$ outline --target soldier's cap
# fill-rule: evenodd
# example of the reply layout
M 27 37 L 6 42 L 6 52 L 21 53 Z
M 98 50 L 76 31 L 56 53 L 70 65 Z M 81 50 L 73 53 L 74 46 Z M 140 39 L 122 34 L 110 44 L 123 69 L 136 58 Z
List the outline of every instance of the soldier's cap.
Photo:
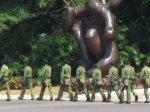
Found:
M 111 64 L 109 65 L 114 66 L 114 63 L 112 62 L 109 63 Z
M 30 62 L 28 61 L 24 63 L 26 64 L 24 65 L 30 65 Z
M 148 65 L 148 62 L 146 61 L 144 61 L 143 64 Z
M 7 64 L 7 61 L 5 60 L 0 61 L 3 63 L 1 64 Z
M 97 64 L 93 64 L 93 67 L 96 68 L 97 68 Z
M 48 64 L 50 62 L 46 59 L 43 60 L 45 64 Z
M 68 63 L 69 61 L 66 59 L 63 60 L 64 63 Z
M 123 64 L 127 65 L 128 63 L 128 61 L 126 60 L 122 62 L 124 63 Z
M 82 63 L 82 61 L 78 61 L 78 64 L 81 65 Z

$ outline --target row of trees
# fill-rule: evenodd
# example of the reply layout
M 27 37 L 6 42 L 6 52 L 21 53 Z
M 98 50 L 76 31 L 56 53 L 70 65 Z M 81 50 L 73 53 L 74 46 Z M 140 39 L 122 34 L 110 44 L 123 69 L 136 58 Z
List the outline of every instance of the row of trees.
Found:
M 69 34 L 64 34 L 61 29 L 61 17 L 66 5 L 63 0 L 1 0 L 0 3 L 0 60 L 5 58 L 8 62 L 11 69 L 11 76 L 22 76 L 21 68 L 24 66 L 25 61 L 30 61 L 33 68 L 35 77 L 40 73 L 41 69 L 40 69 L 43 65 L 43 59 L 47 59 L 51 61 L 53 76 L 52 76 L 54 83 L 58 83 L 60 75 L 60 70 L 62 63 L 62 58 L 69 58 L 70 63 L 73 67 L 73 75 L 75 75 L 76 61 L 80 59 L 81 55 L 79 51 L 78 47 L 73 36 Z M 117 44 L 119 50 L 120 56 L 120 61 L 119 66 L 123 60 L 129 60 L 136 68 L 138 73 L 141 69 L 141 62 L 144 60 L 148 60 L 150 63 L 150 21 L 149 8 L 150 0 L 124 0 L 120 7 L 116 10 L 115 14 L 118 18 L 117 22 L 118 24 L 119 38 Z M 86 0 L 66 0 L 69 6 L 77 6 L 78 4 L 86 2 Z

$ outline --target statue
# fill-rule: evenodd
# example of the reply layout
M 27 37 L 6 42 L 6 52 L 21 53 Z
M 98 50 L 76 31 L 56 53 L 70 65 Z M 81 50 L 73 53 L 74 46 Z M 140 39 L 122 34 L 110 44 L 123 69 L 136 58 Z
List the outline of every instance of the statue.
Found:
M 72 33 L 76 39 L 76 40 L 81 51 L 83 57 L 82 60 L 87 70 L 88 75 L 91 75 L 93 70 L 92 65 L 96 63 L 98 67 L 102 71 L 102 75 L 104 76 L 108 74 L 109 64 L 111 62 L 115 63 L 115 65 L 117 65 L 119 60 L 119 56 L 118 51 L 116 45 L 116 41 L 118 37 L 116 18 L 112 12 L 116 7 L 120 5 L 120 3 L 124 0 L 89 0 L 85 3 L 80 5 L 73 8 L 74 7 L 68 7 L 63 14 L 62 21 L 62 25 L 63 31 L 68 33 Z

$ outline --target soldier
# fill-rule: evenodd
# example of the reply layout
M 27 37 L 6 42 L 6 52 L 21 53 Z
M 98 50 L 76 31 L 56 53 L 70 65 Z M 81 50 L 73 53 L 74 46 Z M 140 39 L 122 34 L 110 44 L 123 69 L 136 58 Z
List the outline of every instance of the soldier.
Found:
M 9 82 L 9 69 L 7 65 L 7 62 L 4 60 L 2 60 L 2 64 L 0 76 L 0 92 L 3 86 L 4 85 L 5 85 L 6 93 L 7 93 L 7 97 L 6 101 L 11 101 L 10 91 Z
M 24 83 L 22 87 L 22 91 L 21 92 L 20 97 L 18 97 L 19 100 L 23 100 L 24 95 L 27 88 L 29 88 L 31 93 L 31 98 L 32 96 L 31 100 L 35 100 L 34 93 L 32 87 L 33 86 L 32 81 L 32 69 L 29 65 L 29 62 L 26 62 L 25 66 L 26 66 L 24 69 Z
M 102 85 L 103 85 L 101 72 L 100 69 L 98 69 L 96 64 L 93 64 L 94 69 L 92 74 L 92 78 L 91 82 L 93 86 L 92 88 L 92 92 L 91 101 L 94 101 L 95 99 L 95 92 L 98 91 L 99 91 L 103 99 L 103 103 L 104 102 L 106 101 L 106 97 L 103 90 Z
M 120 100 L 120 104 L 124 103 L 124 90 L 126 87 L 127 93 L 127 99 L 126 103 L 129 104 L 131 104 L 131 84 L 129 82 L 131 70 L 131 67 L 129 67 L 128 61 L 124 61 L 123 64 L 124 68 L 122 70 L 121 82 L 122 82 L 124 86 L 123 87 L 121 90 Z
M 114 65 L 114 63 L 110 63 L 110 66 L 108 80 L 108 86 L 107 91 L 108 89 L 107 98 L 107 102 L 110 102 L 111 100 L 111 93 L 112 89 L 114 89 L 119 100 L 120 100 L 120 93 L 118 89 L 118 70 Z
M 50 94 L 50 101 L 53 101 L 53 96 L 51 82 L 51 68 L 48 64 L 50 63 L 46 60 L 44 60 L 45 66 L 44 64 L 42 75 L 42 85 L 40 94 L 38 98 L 36 99 L 39 100 L 43 100 L 43 95 L 46 88 L 47 87 L 48 87 Z
M 70 84 L 71 72 L 71 68 L 68 64 L 68 60 L 66 59 L 64 59 L 64 65 L 62 66 L 61 73 L 60 83 L 61 82 L 59 93 L 58 96 L 55 100 L 57 101 L 61 101 L 61 100 L 63 93 L 64 90 L 67 89 L 70 96 L 70 101 L 73 101 L 73 97 L 72 90 Z
M 149 103 L 150 102 L 149 99 L 148 87 L 150 86 L 150 68 L 148 66 L 148 62 L 145 61 L 143 64 L 144 66 L 141 71 L 140 78 L 140 82 L 142 82 L 144 88 L 144 92 L 146 100 L 144 103 Z
M 76 79 L 77 85 L 75 93 L 74 101 L 77 101 L 78 99 L 78 93 L 81 91 L 83 91 L 86 96 L 87 100 L 85 101 L 90 101 L 90 97 L 88 92 L 86 88 L 86 80 L 85 82 L 86 76 L 86 72 L 84 67 L 83 66 L 81 61 L 78 61 L 79 66 L 78 67 L 76 71 Z
M 135 98 L 135 102 L 137 102 L 138 101 L 138 97 L 134 90 L 135 84 L 135 79 L 136 81 L 135 77 L 136 79 L 135 72 L 134 66 L 133 68 L 130 64 L 129 66 L 131 67 L 131 72 L 130 81 L 131 87 L 131 91 L 133 94 Z

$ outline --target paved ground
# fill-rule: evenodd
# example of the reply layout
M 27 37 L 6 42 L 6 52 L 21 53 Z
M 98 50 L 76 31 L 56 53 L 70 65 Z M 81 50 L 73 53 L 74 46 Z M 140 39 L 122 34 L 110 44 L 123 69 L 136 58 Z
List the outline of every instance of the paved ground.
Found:
M 119 104 L 116 102 L 107 103 L 97 102 L 87 102 L 81 101 L 77 102 L 63 101 L 47 101 L 49 100 L 44 101 L 40 101 L 22 100 L 24 101 L 16 100 L 12 100 L 11 102 L 1 101 L 0 102 L 0 112 L 50 112 L 48 111 L 55 112 L 135 112 L 149 112 L 150 110 L 150 104 L 136 103 L 130 104 L 132 105 L 126 104 Z
M 49 95 L 44 95 L 44 100 L 42 101 L 35 101 L 37 100 L 31 101 L 30 98 L 31 100 L 31 96 L 29 95 L 25 95 L 24 100 L 17 100 L 17 99 L 19 95 L 11 95 L 12 99 L 12 101 L 8 102 L 5 101 L 6 97 L 6 95 L 0 95 L 0 112 L 42 112 L 40 111 L 46 112 L 50 111 L 55 112 L 101 112 L 134 112 L 132 111 L 139 112 L 149 112 L 150 110 L 150 102 L 149 104 L 145 104 L 143 103 L 145 100 L 144 93 L 143 89 L 138 89 L 136 91 L 139 97 L 139 101 L 136 103 L 134 102 L 134 98 L 132 94 L 132 103 L 131 105 L 127 104 L 119 104 L 118 101 L 116 94 L 113 91 L 112 94 L 112 101 L 114 102 L 106 103 L 102 102 L 101 103 L 102 99 L 99 93 L 96 93 L 96 98 L 95 102 L 85 102 L 86 98 L 85 95 L 82 94 L 78 95 L 79 102 L 71 102 L 67 100 L 69 100 L 69 96 L 67 95 L 63 95 L 63 101 L 49 101 L 50 97 Z M 58 96 L 54 95 L 54 99 L 55 98 Z M 150 94 L 150 90 L 149 88 L 149 92 Z M 126 96 L 125 94 L 125 98 L 126 100 Z M 36 97 L 38 97 L 37 94 Z M 106 92 L 105 94 L 107 94 Z

